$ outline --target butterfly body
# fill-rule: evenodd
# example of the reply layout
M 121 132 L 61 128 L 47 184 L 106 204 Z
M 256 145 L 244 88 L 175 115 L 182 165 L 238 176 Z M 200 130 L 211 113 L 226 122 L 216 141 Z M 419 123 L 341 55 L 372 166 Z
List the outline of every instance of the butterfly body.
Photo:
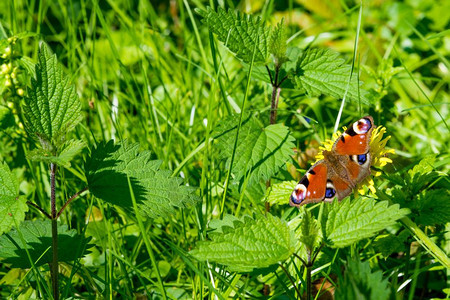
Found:
M 373 119 L 371 116 L 366 116 L 355 122 L 336 140 L 332 147 L 331 151 L 325 150 L 323 152 L 324 159 L 320 160 L 311 167 L 299 182 L 290 197 L 290 205 L 296 206 L 323 201 L 330 202 L 336 198 L 341 200 L 349 195 L 356 186 L 360 182 L 370 175 L 371 156 L 369 149 L 371 134 L 374 128 Z

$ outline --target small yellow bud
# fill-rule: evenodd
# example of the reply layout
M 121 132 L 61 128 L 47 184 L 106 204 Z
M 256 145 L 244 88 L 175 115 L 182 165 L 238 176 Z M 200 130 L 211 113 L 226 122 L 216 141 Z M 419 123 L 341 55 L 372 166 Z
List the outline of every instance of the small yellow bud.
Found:
M 8 108 L 13 109 L 14 105 L 13 102 L 8 102 L 7 105 Z
M 16 78 L 16 74 L 17 73 L 13 72 L 10 74 L 11 78 L 15 79 Z
M 17 94 L 22 97 L 24 94 L 24 90 L 20 88 L 18 89 L 17 90 Z
M 11 53 L 11 47 L 7 46 L 9 47 L 6 47 L 4 51 L 4 55 L 9 56 Z
M 12 86 L 10 85 L 12 84 L 10 79 L 6 79 L 5 84 L 6 87 Z
M 8 68 L 7 64 L 2 64 L 0 67 L 0 74 L 4 74 L 7 73 Z

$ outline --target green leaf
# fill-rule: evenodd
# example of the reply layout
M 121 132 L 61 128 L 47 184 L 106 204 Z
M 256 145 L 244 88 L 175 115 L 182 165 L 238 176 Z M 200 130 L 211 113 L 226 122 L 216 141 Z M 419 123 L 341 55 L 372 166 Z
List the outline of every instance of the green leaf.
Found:
M 14 116 L 12 112 L 9 108 L 4 106 L 0 106 L 0 130 L 2 130 L 2 131 L 8 128 L 13 126 L 15 123 L 15 121 Z M 2 84 L 1 81 L 0 84 Z M 1 90 L 0 93 L 1 95 Z
M 38 55 L 38 62 L 36 65 L 36 78 L 31 78 L 31 87 L 29 90 L 29 96 L 25 98 L 24 114 L 26 123 L 26 128 L 30 135 L 39 140 L 42 146 L 45 150 L 52 151 L 62 144 L 65 133 L 77 125 L 81 119 L 81 104 L 79 100 L 74 86 L 70 83 L 69 78 L 64 76 L 61 66 L 58 64 L 56 56 L 51 54 L 49 49 L 44 43 L 40 48 Z
M 21 223 L 18 229 L 14 229 L 0 237 L 0 256 L 4 263 L 12 264 L 12 268 L 30 268 L 31 264 L 25 249 L 27 249 L 33 262 L 38 266 L 52 262 L 52 228 L 50 220 L 40 220 L 30 221 L 28 220 Z M 88 243 L 90 239 L 78 234 L 75 230 L 68 230 L 67 225 L 58 225 L 58 262 L 68 262 L 73 261 L 83 256 L 83 250 L 89 247 Z
M 236 152 L 233 163 L 232 172 L 236 181 L 240 180 L 250 171 L 250 177 L 248 183 L 250 185 L 262 179 L 266 180 L 276 173 L 279 169 L 289 158 L 293 153 L 294 144 L 293 143 L 294 139 L 289 133 L 288 128 L 281 124 L 270 125 L 264 128 L 260 125 L 256 119 L 251 117 L 244 120 L 240 129 Z M 236 136 L 236 130 L 239 116 L 235 115 L 217 124 L 217 131 L 216 129 L 218 143 L 217 146 L 220 151 L 220 157 L 226 160 L 226 167 L 229 168 L 233 151 L 234 143 Z
M 270 52 L 274 57 L 275 65 L 281 66 L 288 59 L 286 55 L 287 49 L 287 36 L 284 24 L 284 18 L 275 28 L 272 33 L 269 45 L 270 45 Z
M 296 72 L 291 79 L 295 82 L 296 88 L 307 93 L 312 97 L 318 96 L 323 94 L 342 99 L 345 93 L 351 69 L 350 65 L 345 64 L 344 59 L 340 58 L 339 54 L 329 49 L 322 49 L 314 48 L 304 51 L 302 56 L 298 61 Z M 363 103 L 369 103 L 368 92 L 359 88 L 359 83 L 357 79 L 357 75 L 353 74 L 352 78 L 348 87 L 347 98 L 358 102 L 360 97 Z
M 6 163 L 2 162 L 4 163 L 0 163 L 0 234 L 8 231 L 14 226 L 22 222 L 25 218 L 25 214 L 28 210 L 28 207 L 26 203 L 26 197 L 19 197 L 19 186 L 18 182 L 16 178 L 12 173 Z
M 348 246 L 362 239 L 370 237 L 389 226 L 393 225 L 399 219 L 405 216 L 409 213 L 409 209 L 400 209 L 398 204 L 389 206 L 388 201 L 377 202 L 370 199 L 358 199 L 350 200 L 350 198 L 346 198 L 342 202 L 334 201 L 331 206 L 326 223 L 326 233 L 327 241 L 333 246 L 339 248 Z
M 277 25 L 273 31 L 271 36 L 269 46 L 270 44 L 270 52 L 274 57 L 275 65 L 281 66 L 288 59 L 286 55 L 287 45 L 287 39 L 286 30 L 284 24 L 284 18 Z
M 298 182 L 290 180 L 292 181 L 284 181 L 280 183 L 274 184 L 271 185 L 266 191 L 266 195 L 264 199 L 264 201 L 269 202 L 271 205 L 276 204 L 281 205 L 290 203 L 289 202 L 289 198 L 292 192 L 297 184 L 297 183 Z
M 130 179 L 134 195 L 142 214 L 152 218 L 160 216 L 166 216 L 174 213 L 176 207 L 182 208 L 197 202 L 198 198 L 194 193 L 196 189 L 181 184 L 183 180 L 178 177 L 171 177 L 171 172 L 167 170 L 160 170 L 161 161 L 151 160 L 149 151 L 139 152 L 139 144 L 127 144 L 126 142 L 114 145 L 113 140 L 106 143 L 102 143 L 92 150 L 91 156 L 86 160 L 85 169 L 89 189 L 95 196 L 107 202 L 126 208 L 132 208 L 132 201 L 127 177 Z
M 405 242 L 410 235 L 410 233 L 408 230 L 404 230 L 397 236 L 390 234 L 384 235 L 377 238 L 374 243 L 374 247 L 376 251 L 382 254 L 382 256 L 386 258 L 390 256 L 392 253 L 403 252 L 405 251 Z
M 388 279 L 383 279 L 381 271 L 372 272 L 370 268 L 370 264 L 368 261 L 362 262 L 354 260 L 350 260 L 344 273 L 344 277 L 336 289 L 335 299 L 338 300 L 342 299 L 377 300 L 388 300 L 390 295 L 390 290 L 388 286 Z
M 424 175 L 429 173 L 433 171 L 434 169 L 434 164 L 436 159 L 436 155 L 432 154 L 434 155 L 429 155 L 425 157 L 416 165 L 410 171 L 409 169 L 408 173 L 412 179 L 413 178 L 417 175 Z
M 300 209 L 303 210 L 302 214 L 302 218 L 299 230 L 297 236 L 301 243 L 302 243 L 307 247 L 305 248 L 309 249 L 311 253 L 315 248 L 319 246 L 322 239 L 322 234 L 321 227 L 319 223 L 311 214 L 308 210 L 303 207 Z
M 424 193 L 420 194 L 419 199 L 413 202 L 411 209 L 416 216 L 414 219 L 416 223 L 424 225 L 429 226 L 440 224 L 444 225 L 445 224 L 450 221 L 450 194 L 449 190 L 443 189 L 437 189 L 435 190 L 425 191 Z
M 271 28 L 265 25 L 261 18 L 248 15 L 237 12 L 236 14 L 230 10 L 227 12 L 223 9 L 219 7 L 217 13 L 209 6 L 206 11 L 200 10 L 196 10 L 203 18 L 203 22 L 208 26 L 209 30 L 216 34 L 218 39 L 225 44 L 230 51 L 234 52 L 237 57 L 247 63 L 251 62 L 254 54 L 254 64 L 263 64 L 267 63 L 270 56 L 269 49 L 269 41 Z
M 81 153 L 81 152 L 86 145 L 83 141 L 77 140 L 71 140 L 62 145 L 62 149 L 59 155 L 55 156 L 49 151 L 44 150 L 46 149 L 35 149 L 27 153 L 27 158 L 31 160 L 36 161 L 48 163 L 53 163 L 67 168 L 71 166 L 70 162 L 74 159 L 74 157 Z
M 229 227 L 231 222 L 224 222 L 220 233 L 213 233 L 209 235 L 212 240 L 199 242 L 196 249 L 190 252 L 197 259 L 203 261 L 213 261 L 228 266 L 230 270 L 242 272 L 248 272 L 254 269 L 268 267 L 279 262 L 282 262 L 289 258 L 295 250 L 296 241 L 293 233 L 289 228 L 286 222 L 277 217 L 268 214 L 267 216 L 257 215 L 253 218 L 249 216 L 242 217 L 240 221 L 233 221 L 233 227 Z

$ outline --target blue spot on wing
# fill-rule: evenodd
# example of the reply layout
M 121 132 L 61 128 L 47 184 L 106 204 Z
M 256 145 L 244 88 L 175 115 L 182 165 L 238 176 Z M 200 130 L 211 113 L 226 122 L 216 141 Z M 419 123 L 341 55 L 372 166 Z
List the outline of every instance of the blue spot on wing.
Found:
M 326 188 L 325 197 L 326 198 L 330 198 L 335 197 L 333 196 L 337 193 L 336 192 L 334 189 L 330 188 Z
M 360 165 L 363 165 L 367 160 L 367 156 L 366 154 L 362 154 L 357 156 L 357 160 Z

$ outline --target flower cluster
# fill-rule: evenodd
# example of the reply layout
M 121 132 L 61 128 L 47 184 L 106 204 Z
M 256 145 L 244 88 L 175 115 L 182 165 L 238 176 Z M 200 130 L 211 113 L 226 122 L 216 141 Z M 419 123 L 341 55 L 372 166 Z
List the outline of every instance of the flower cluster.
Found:
M 386 156 L 389 154 L 393 154 L 395 153 L 394 149 L 386 149 L 385 147 L 387 142 L 391 137 L 390 135 L 383 139 L 383 136 L 386 132 L 386 128 L 382 126 L 377 126 L 372 132 L 369 149 L 372 160 L 371 165 L 377 169 L 381 168 L 389 163 L 393 163 L 391 159 Z M 319 147 L 319 152 L 316 157 L 316 162 L 324 158 L 323 153 L 324 149 L 325 150 L 331 151 L 334 143 L 343 133 L 338 132 L 334 133 L 331 140 L 326 140 L 323 145 Z M 356 190 L 362 195 L 366 193 L 366 189 L 363 187 L 367 187 L 372 193 L 376 192 L 373 179 L 370 175 L 357 185 Z M 376 177 L 381 175 L 381 172 L 372 169 L 371 172 L 372 176 Z M 344 131 L 348 128 L 344 127 Z
M 17 75 L 19 71 L 18 68 L 13 66 L 13 47 L 17 39 L 17 38 L 13 37 L 8 39 L 8 46 L 0 50 L 0 78 L 4 85 L 4 87 L 9 88 L 13 87 L 13 89 L 18 96 L 24 96 L 24 89 L 16 87 L 18 86 L 16 81 Z M 0 87 L 0 91 L 2 90 Z

